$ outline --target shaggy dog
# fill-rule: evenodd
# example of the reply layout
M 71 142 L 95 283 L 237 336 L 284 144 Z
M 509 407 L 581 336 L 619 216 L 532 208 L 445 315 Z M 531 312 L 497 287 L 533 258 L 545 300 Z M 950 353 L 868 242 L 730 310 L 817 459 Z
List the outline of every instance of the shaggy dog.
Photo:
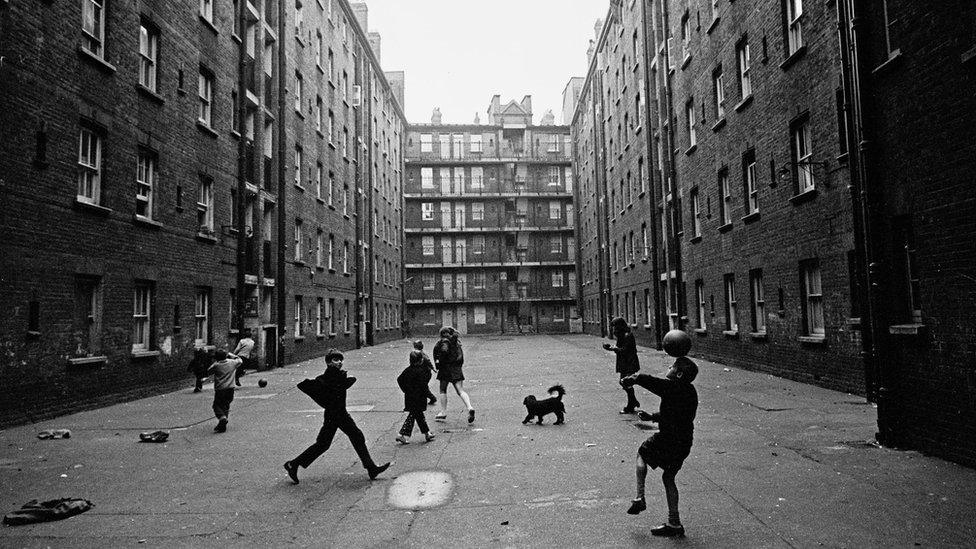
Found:
M 551 412 L 557 416 L 554 425 L 559 425 L 564 423 L 564 415 L 565 409 L 562 401 L 562 397 L 566 392 L 562 385 L 554 385 L 547 390 L 551 397 L 543 400 L 538 400 L 532 395 L 526 396 L 523 402 L 528 413 L 522 423 L 524 424 L 528 423 L 535 417 L 537 417 L 537 424 L 543 424 L 543 417 Z

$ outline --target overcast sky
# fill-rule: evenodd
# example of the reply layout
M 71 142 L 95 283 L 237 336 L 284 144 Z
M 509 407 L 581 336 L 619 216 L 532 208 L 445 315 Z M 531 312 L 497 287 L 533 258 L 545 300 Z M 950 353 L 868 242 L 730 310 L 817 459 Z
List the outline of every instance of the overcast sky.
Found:
M 476 112 L 485 124 L 487 108 L 493 95 L 500 94 L 503 105 L 511 100 L 520 101 L 524 95 L 532 95 L 534 123 L 538 123 L 547 109 L 552 109 L 558 124 L 562 117 L 562 92 L 571 76 L 586 76 L 586 52 L 596 19 L 605 17 L 610 2 L 605 0 L 367 0 L 369 30 L 381 33 L 381 63 L 385 71 L 405 71 L 405 108 L 407 120 L 414 123 L 429 123 L 432 109 L 439 106 L 445 123 L 472 123 Z

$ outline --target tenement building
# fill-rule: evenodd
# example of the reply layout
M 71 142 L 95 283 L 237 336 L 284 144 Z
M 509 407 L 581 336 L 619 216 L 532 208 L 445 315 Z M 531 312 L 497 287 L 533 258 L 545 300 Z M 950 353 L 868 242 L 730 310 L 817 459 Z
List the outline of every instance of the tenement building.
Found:
M 576 286 L 573 187 L 568 126 L 555 125 L 551 111 L 535 126 L 530 96 L 503 105 L 497 95 L 492 98 L 484 125 L 477 117 L 473 124 L 444 124 L 436 108 L 429 124 L 410 124 L 407 131 L 404 194 L 405 320 L 413 334 L 435 334 L 442 325 L 452 325 L 463 333 L 488 333 L 569 332 L 570 319 L 576 316 Z
M 0 279 L 4 288 L 0 304 L 8 313 L 0 320 L 0 378 L 7 394 L 0 402 L 0 423 L 22 422 L 168 388 L 187 377 L 186 368 L 194 349 L 232 348 L 246 329 L 254 335 L 258 367 L 265 368 L 318 356 L 329 346 L 347 348 L 394 336 L 400 304 L 398 230 L 402 128 L 402 76 L 393 89 L 379 66 L 378 37 L 366 34 L 365 8 L 337 0 L 292 3 L 272 0 L 217 0 L 131 3 L 97 0 L 78 3 L 0 4 L 0 124 L 6 138 L 0 142 Z
M 605 333 L 609 317 L 624 316 L 644 344 L 657 344 L 668 329 L 683 328 L 694 334 L 694 354 L 731 365 L 748 367 L 841 390 L 864 393 L 865 374 L 861 363 L 851 197 L 836 7 L 832 3 L 735 1 L 718 0 L 701 4 L 662 0 L 650 2 L 619 1 L 612 4 L 591 48 L 591 63 L 573 121 L 581 243 L 581 308 L 588 333 Z

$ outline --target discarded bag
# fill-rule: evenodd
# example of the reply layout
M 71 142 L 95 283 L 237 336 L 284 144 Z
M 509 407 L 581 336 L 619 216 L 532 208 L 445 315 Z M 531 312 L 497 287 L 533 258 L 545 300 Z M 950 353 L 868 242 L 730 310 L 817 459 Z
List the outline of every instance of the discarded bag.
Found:
M 6 514 L 3 519 L 4 525 L 19 525 L 65 519 L 84 512 L 95 506 L 88 500 L 77 498 L 62 498 L 40 502 L 36 499 L 30 501 L 23 505 L 21 509 Z
M 141 442 L 146 442 L 159 443 L 166 442 L 169 436 L 169 432 L 160 430 L 156 430 L 158 431 L 140 433 L 139 437 Z
M 38 433 L 37 437 L 42 440 L 49 439 L 55 439 L 70 438 L 71 434 L 70 430 L 66 429 L 56 429 L 54 430 L 44 430 Z

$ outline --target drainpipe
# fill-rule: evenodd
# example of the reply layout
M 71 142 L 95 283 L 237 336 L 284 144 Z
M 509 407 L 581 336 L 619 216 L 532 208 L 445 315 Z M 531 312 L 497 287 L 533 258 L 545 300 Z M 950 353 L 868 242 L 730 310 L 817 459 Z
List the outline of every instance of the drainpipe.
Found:
M 276 366 L 284 367 L 284 352 L 283 343 L 286 326 L 286 271 L 285 267 L 286 247 L 286 169 L 285 162 L 287 137 L 286 128 L 287 103 L 286 98 L 286 44 L 290 43 L 286 34 L 286 19 L 285 0 L 277 0 L 278 65 L 277 126 L 277 203 L 276 207 L 277 219 L 277 237 L 278 243 L 276 257 L 276 335 L 278 339 L 276 346 Z
M 662 351 L 662 312 L 658 279 L 660 271 L 657 251 L 658 247 L 658 222 L 656 192 L 657 185 L 652 174 L 654 173 L 653 144 L 651 128 L 651 112 L 650 105 L 654 83 L 650 80 L 651 55 L 650 50 L 651 45 L 647 31 L 647 2 L 641 2 L 642 61 L 644 72 L 643 92 L 644 96 L 644 114 L 645 126 L 644 130 L 645 144 L 645 153 L 647 173 L 650 216 L 652 248 L 651 252 L 652 272 L 652 286 L 654 305 L 654 329 L 656 349 Z
M 247 1 L 239 3 L 239 11 L 235 14 L 238 20 L 237 24 L 241 30 L 242 38 L 238 51 L 237 118 L 242 127 L 234 129 L 239 131 L 238 148 L 238 174 L 236 184 L 236 198 L 235 213 L 237 220 L 235 227 L 237 233 L 236 243 L 237 249 L 236 260 L 237 266 L 235 288 L 235 302 L 236 314 L 233 320 L 238 333 L 238 339 L 244 336 L 245 277 L 246 261 L 246 235 L 245 231 L 246 193 L 246 164 L 247 138 L 245 125 L 246 109 L 246 85 L 245 81 L 247 37 Z

